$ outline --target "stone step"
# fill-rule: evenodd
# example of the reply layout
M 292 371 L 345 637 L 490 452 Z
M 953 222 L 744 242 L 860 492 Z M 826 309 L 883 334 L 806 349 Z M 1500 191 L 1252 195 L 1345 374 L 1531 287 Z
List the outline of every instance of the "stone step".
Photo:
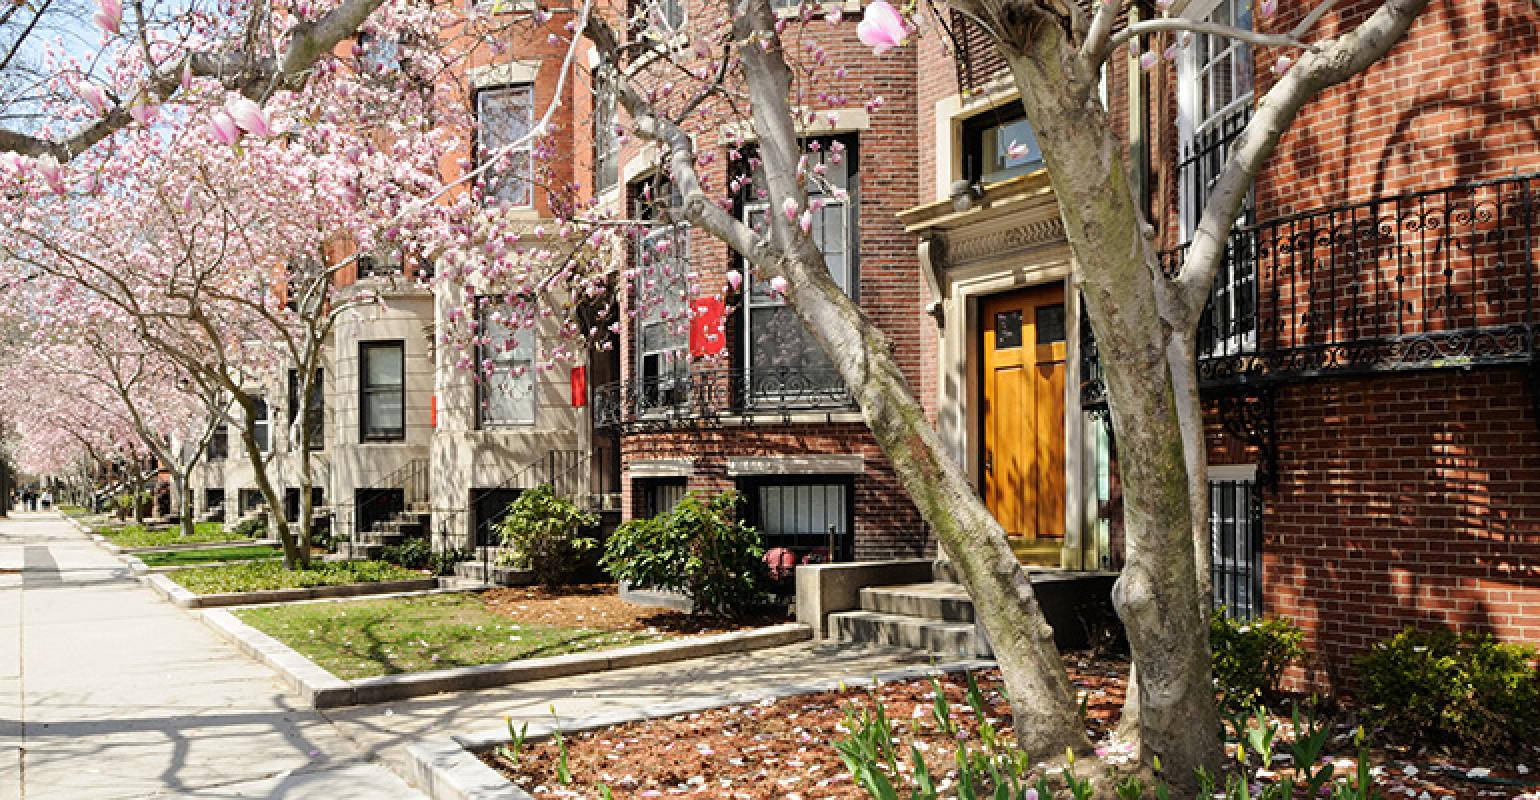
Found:
M 524 586 L 534 583 L 534 574 L 530 571 L 495 565 L 490 566 L 490 577 L 486 575 L 481 561 L 466 561 L 455 564 L 454 571 L 455 576 L 462 579 L 478 581 L 492 585 L 505 586 Z
M 384 545 L 380 544 L 359 542 L 355 543 L 348 540 L 342 540 L 337 546 L 336 560 L 377 560 L 383 555 Z
M 479 579 L 456 576 L 439 576 L 438 581 L 440 589 L 467 590 L 476 590 L 490 588 L 494 585 L 489 584 Z
M 860 609 L 888 614 L 911 616 L 942 621 L 969 623 L 975 622 L 974 608 L 971 599 L 960 584 L 945 582 L 924 583 L 869 587 L 860 589 Z
M 844 642 L 908 648 L 927 651 L 937 656 L 964 658 L 992 658 L 993 653 L 981 631 L 973 624 L 862 610 L 839 612 L 829 615 L 829 628 L 832 639 Z

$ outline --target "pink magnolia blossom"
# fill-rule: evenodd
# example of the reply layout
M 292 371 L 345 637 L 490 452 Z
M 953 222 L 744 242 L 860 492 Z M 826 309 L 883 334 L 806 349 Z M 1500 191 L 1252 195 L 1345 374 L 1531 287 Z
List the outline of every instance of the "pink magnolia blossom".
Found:
M 811 210 L 802 213 L 799 219 L 799 227 L 804 234 L 808 234 L 811 229 L 813 221 L 813 215 Z
M 246 132 L 259 137 L 267 137 L 272 135 L 272 129 L 269 119 L 265 110 L 252 100 L 242 95 L 233 95 L 227 100 L 225 109 L 229 116 L 240 128 Z
M 741 289 L 743 281 L 743 274 L 739 271 L 735 269 L 727 271 L 726 276 L 727 283 L 732 293 L 738 293 Z
M 885 0 L 874 0 L 866 7 L 863 20 L 859 24 L 857 30 L 858 37 L 863 44 L 872 47 L 874 55 L 882 55 L 887 50 L 904 45 L 908 36 L 908 31 L 900 14 Z
M 776 297 L 784 297 L 790 285 L 784 276 L 775 276 L 770 280 L 769 285 L 770 290 Z
M 1029 153 L 1029 147 L 1025 144 L 1012 140 L 1006 148 L 1006 155 L 1009 161 L 1015 161 L 1023 158 Z
M 792 198 L 786 198 L 783 202 L 783 212 L 788 222 L 795 222 L 798 211 L 798 204 L 796 200 Z
M 1288 55 L 1281 55 L 1274 64 L 1272 68 L 1273 73 L 1281 75 L 1286 72 L 1293 65 L 1293 61 Z
M 64 168 L 52 154 L 46 153 L 34 159 L 34 167 L 39 175 L 53 192 L 60 195 L 65 191 L 64 180 Z
M 78 90 L 81 97 L 97 115 L 105 114 L 110 106 L 105 91 L 100 87 L 91 83 L 82 83 Z
M 115 35 L 120 33 L 122 17 L 122 7 L 121 0 L 98 0 L 98 10 L 93 16 L 93 20 L 97 26 L 106 32 Z
M 130 116 L 137 124 L 147 126 L 155 122 L 159 114 L 159 106 L 144 100 L 132 104 L 129 109 Z
M 233 145 L 239 140 L 241 132 L 235 121 L 230 114 L 223 110 L 216 110 L 210 118 L 210 130 L 212 138 L 218 143 L 228 146 Z
M 1260 6 L 1261 16 L 1265 19 L 1271 18 L 1276 12 L 1277 8 L 1277 4 L 1276 0 L 1262 0 Z

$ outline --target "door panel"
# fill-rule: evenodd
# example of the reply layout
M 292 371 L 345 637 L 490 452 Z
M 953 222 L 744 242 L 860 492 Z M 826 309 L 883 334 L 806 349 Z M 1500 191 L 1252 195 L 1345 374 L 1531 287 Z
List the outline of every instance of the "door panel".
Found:
M 986 503 L 1010 536 L 1025 542 L 1059 539 L 1064 533 L 1064 406 L 1066 339 L 1062 286 L 1056 284 L 989 298 L 981 304 L 982 425 L 983 443 L 983 491 Z

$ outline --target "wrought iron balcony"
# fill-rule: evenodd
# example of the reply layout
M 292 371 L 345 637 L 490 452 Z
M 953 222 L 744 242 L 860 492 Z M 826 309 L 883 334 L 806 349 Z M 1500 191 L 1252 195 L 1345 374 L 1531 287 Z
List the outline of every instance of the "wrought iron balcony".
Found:
M 759 418 L 784 417 L 794 412 L 839 412 L 854 409 L 853 400 L 834 370 L 781 367 L 765 367 L 749 370 L 698 368 L 677 375 L 604 385 L 593 389 L 592 414 L 598 429 L 631 431 L 710 425 L 724 417 Z
M 1533 362 L 1537 351 L 1536 256 L 1540 246 L 1535 189 L 1540 176 L 1530 175 L 1457 185 L 1303 213 L 1236 229 L 1198 331 L 1199 377 L 1204 388 L 1270 384 L 1318 376 Z M 1093 407 L 1106 400 L 1088 324 L 1082 346 L 1082 404 Z M 1180 268 L 1181 250 L 1166 253 L 1168 273 Z

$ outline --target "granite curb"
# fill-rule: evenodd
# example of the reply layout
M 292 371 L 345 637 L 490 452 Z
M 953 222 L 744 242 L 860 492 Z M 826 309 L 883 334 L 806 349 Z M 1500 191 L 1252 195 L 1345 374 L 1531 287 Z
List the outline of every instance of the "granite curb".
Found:
M 809 626 L 793 623 L 722 634 L 587 653 L 562 655 L 345 681 L 331 674 L 298 652 L 235 617 L 230 611 L 220 609 L 201 612 L 204 622 L 249 655 L 276 670 L 287 684 L 316 709 L 380 703 L 448 692 L 490 688 L 519 683 L 749 651 L 798 643 L 812 638 Z
M 435 577 L 407 580 L 348 584 L 328 586 L 293 588 L 210 594 L 196 594 L 177 583 L 166 573 L 153 572 L 139 577 L 145 584 L 163 598 L 182 608 L 212 608 L 229 606 L 271 604 L 313 599 L 351 597 L 418 591 L 438 588 L 438 581 Z
M 421 740 L 408 745 L 408 779 L 435 800 L 535 800 L 532 796 L 480 760 L 475 752 L 508 743 L 511 737 L 504 726 L 466 735 L 451 735 Z M 875 675 L 784 685 L 651 706 L 627 712 L 595 715 L 565 722 L 557 718 L 554 722 L 529 725 L 525 739 L 533 740 L 550 737 L 556 730 L 568 734 L 737 705 L 745 705 L 837 689 L 843 686 L 861 686 L 874 679 L 882 683 L 912 680 L 942 674 L 995 667 L 996 662 L 987 660 L 966 660 L 931 666 L 879 672 Z

